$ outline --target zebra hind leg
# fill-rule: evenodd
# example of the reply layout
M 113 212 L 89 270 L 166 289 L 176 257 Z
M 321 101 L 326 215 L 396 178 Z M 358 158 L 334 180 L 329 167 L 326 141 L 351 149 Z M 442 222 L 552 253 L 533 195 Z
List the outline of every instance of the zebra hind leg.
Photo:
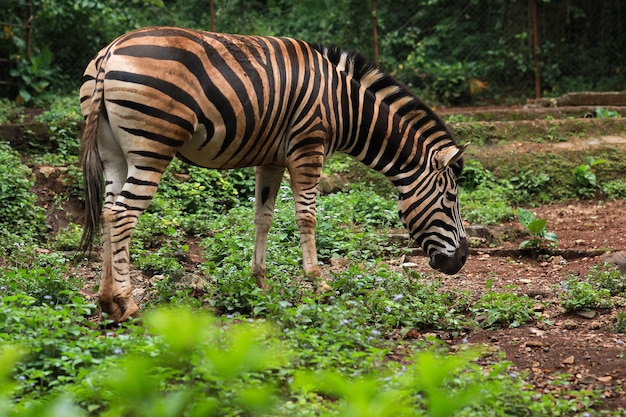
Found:
M 121 322 L 136 314 L 139 309 L 132 296 L 132 286 L 130 276 L 130 267 L 129 248 L 132 236 L 140 215 L 150 203 L 155 193 L 163 171 L 159 169 L 142 170 L 131 166 L 121 188 L 118 193 L 119 181 L 107 181 L 107 196 L 103 210 L 102 220 L 103 230 L 103 267 L 101 284 L 98 294 L 102 311 L 110 315 L 114 321 Z
M 285 168 L 281 166 L 273 165 L 264 165 L 256 168 L 255 191 L 255 210 L 254 214 L 255 236 L 255 240 L 251 271 L 252 276 L 256 279 L 257 285 L 264 290 L 268 288 L 266 280 L 266 258 L 268 233 L 272 223 L 276 198 L 283 176 Z

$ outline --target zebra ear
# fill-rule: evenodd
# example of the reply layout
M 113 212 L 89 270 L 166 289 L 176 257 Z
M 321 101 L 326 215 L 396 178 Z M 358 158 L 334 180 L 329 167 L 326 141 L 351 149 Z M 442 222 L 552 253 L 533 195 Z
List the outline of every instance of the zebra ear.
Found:
M 454 163 L 460 158 L 469 145 L 469 142 L 461 146 L 456 146 L 448 147 L 435 153 L 434 158 L 438 169 L 442 170 Z

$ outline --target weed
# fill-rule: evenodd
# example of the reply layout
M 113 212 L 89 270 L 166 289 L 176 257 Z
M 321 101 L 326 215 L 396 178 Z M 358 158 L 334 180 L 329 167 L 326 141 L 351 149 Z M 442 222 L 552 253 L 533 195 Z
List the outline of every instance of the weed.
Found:
M 30 191 L 34 183 L 31 170 L 26 166 L 22 164 L 19 155 L 5 142 L 0 142 L 0 149 L 0 186 L 0 236 L 2 241 L 9 240 L 11 235 L 15 235 L 15 240 L 32 241 L 38 238 L 43 232 L 45 227 L 44 210 L 36 205 L 37 196 Z M 10 248 L 5 247 L 5 251 Z
M 476 121 L 475 117 L 462 114 L 450 114 L 443 117 L 442 118 L 447 124 L 460 123 L 467 123 L 474 122 Z
M 131 257 L 133 264 L 147 276 L 164 275 L 173 280 L 178 280 L 183 276 L 185 269 L 178 259 L 186 257 L 186 252 L 172 252 L 172 249 L 166 246 L 162 246 L 157 252 L 153 252 L 142 250 L 133 251 Z
M 602 187 L 602 191 L 608 198 L 613 200 L 618 199 L 626 199 L 626 181 L 617 179 L 619 180 L 615 180 L 607 181 Z
M 591 156 L 589 156 L 586 163 L 578 165 L 572 172 L 573 172 L 577 187 L 576 191 L 579 196 L 583 198 L 593 198 L 598 188 L 596 175 L 592 169 L 596 166 L 607 162 L 603 159 L 596 159 Z
M 6 98 L 0 98 L 0 124 L 11 123 L 19 123 L 23 121 L 23 108 L 13 101 Z
M 598 288 L 588 281 L 579 281 L 577 277 L 572 277 L 561 283 L 562 291 L 559 295 L 561 306 L 567 311 L 574 311 L 598 308 L 609 308 L 613 305 L 610 299 L 610 290 L 603 288 Z
M 618 112 L 610 110 L 603 108 L 597 107 L 595 110 L 595 114 L 596 118 L 620 118 L 622 117 Z
M 78 137 L 79 129 L 79 125 L 83 120 L 78 101 L 73 97 L 60 97 L 53 101 L 50 108 L 37 117 L 36 121 L 48 124 L 49 141 L 56 145 L 55 153 L 59 156 L 62 163 L 69 164 L 78 160 L 78 150 L 80 145 Z
M 513 187 L 512 191 L 508 193 L 508 194 L 513 202 L 536 205 L 548 202 L 551 198 L 547 192 L 546 187 L 550 180 L 550 177 L 546 174 L 542 172 L 536 173 L 534 170 L 531 169 L 521 172 L 517 175 L 510 178 L 509 180 Z
M 626 333 L 626 311 L 619 311 L 617 314 L 616 322 L 612 330 L 616 333 Z
M 533 302 L 525 295 L 519 296 L 510 292 L 500 293 L 490 291 L 482 296 L 471 308 L 475 318 L 479 323 L 481 327 L 489 329 L 499 328 L 504 326 L 512 328 L 521 326 L 523 324 L 536 319 L 536 314 L 532 308 Z
M 80 241 L 82 233 L 82 226 L 78 225 L 74 223 L 70 223 L 67 227 L 59 231 L 54 238 L 50 245 L 50 247 L 58 251 L 77 251 L 80 246 Z
M 546 227 L 547 223 L 547 219 L 540 219 L 536 218 L 535 214 L 530 211 L 520 207 L 517 211 L 519 222 L 525 228 L 532 234 L 532 238 L 521 242 L 519 246 L 520 249 L 535 249 L 540 247 L 545 243 L 547 243 L 549 247 L 557 247 L 558 243 L 557 237 L 555 233 L 547 231 Z
M 543 136 L 539 142 L 541 142 L 545 140 L 549 142 L 563 142 L 567 141 L 567 137 L 562 134 L 559 130 L 558 126 L 554 125 L 549 128 L 547 133 L 544 137 Z
M 626 291 L 626 278 L 621 275 L 619 270 L 613 265 L 605 264 L 597 265 L 590 270 L 586 277 L 586 281 L 592 284 L 596 289 L 609 291 L 610 295 L 616 295 Z
M 512 186 L 509 182 L 497 181 L 492 172 L 484 168 L 480 162 L 471 159 L 466 161 L 465 168 L 462 175 L 459 179 L 460 189 L 459 197 L 464 217 L 468 222 L 478 224 L 495 224 L 513 218 L 513 210 L 510 206 L 507 196 L 512 190 Z
M 497 182 L 495 177 L 492 172 L 484 168 L 480 162 L 473 159 L 467 159 L 465 162 L 463 171 L 458 181 L 459 185 L 469 192 L 479 188 L 491 186 Z

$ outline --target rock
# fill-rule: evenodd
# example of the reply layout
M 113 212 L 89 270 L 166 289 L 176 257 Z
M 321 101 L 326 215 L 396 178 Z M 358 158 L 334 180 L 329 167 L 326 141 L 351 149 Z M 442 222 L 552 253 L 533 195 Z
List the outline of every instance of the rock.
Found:
M 593 375 L 590 374 L 579 377 L 580 381 L 580 382 L 584 384 L 591 384 L 595 383 L 597 379 L 598 378 Z
M 543 342 L 542 342 L 538 340 L 529 340 L 526 342 L 526 346 L 528 347 L 535 348 L 540 348 L 544 346 Z
M 545 310 L 545 305 L 542 303 L 536 303 L 532 306 L 532 310 L 535 312 L 541 312 Z
M 573 365 L 575 362 L 575 357 L 572 355 L 562 360 L 562 364 L 567 365 Z
M 579 326 L 572 320 L 566 320 L 561 323 L 561 327 L 562 327 L 567 330 L 572 330 L 577 328 Z
M 577 311 L 576 314 L 577 315 L 586 319 L 593 319 L 597 314 L 597 312 L 593 310 L 586 310 L 584 311 Z
M 480 239 L 480 242 L 484 241 L 487 245 L 499 245 L 505 242 L 513 242 L 531 237 L 528 231 L 509 226 L 494 226 L 474 225 L 466 226 L 466 232 L 469 238 L 473 238 Z
M 485 315 L 477 315 L 474 320 L 478 323 L 480 323 L 486 320 L 487 318 L 487 316 Z

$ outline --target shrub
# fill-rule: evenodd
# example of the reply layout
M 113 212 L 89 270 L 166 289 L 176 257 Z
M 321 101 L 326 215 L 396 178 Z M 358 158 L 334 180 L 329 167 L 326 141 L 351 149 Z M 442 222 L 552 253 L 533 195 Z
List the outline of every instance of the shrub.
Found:
M 533 302 L 526 294 L 521 296 L 511 293 L 498 293 L 490 291 L 482 296 L 471 308 L 481 327 L 489 329 L 499 328 L 504 326 L 513 328 L 535 319 L 536 315 L 532 308 Z
M 608 181 L 601 187 L 603 192 L 608 198 L 613 200 L 618 199 L 626 199 L 626 181 L 622 180 L 614 180 Z
M 572 277 L 562 283 L 562 291 L 559 295 L 561 306 L 567 311 L 574 311 L 598 308 L 608 308 L 612 306 L 612 302 L 610 299 L 610 291 L 604 288 L 598 289 L 590 281 L 579 281 L 576 277 Z
M 0 190 L 0 241 L 9 240 L 13 242 L 26 241 L 32 241 L 41 236 L 45 228 L 44 210 L 36 205 L 37 197 L 31 190 L 34 183 L 31 170 L 21 162 L 18 154 L 5 142 L 0 142 Z M 4 251 L 11 251 L 4 244 Z

